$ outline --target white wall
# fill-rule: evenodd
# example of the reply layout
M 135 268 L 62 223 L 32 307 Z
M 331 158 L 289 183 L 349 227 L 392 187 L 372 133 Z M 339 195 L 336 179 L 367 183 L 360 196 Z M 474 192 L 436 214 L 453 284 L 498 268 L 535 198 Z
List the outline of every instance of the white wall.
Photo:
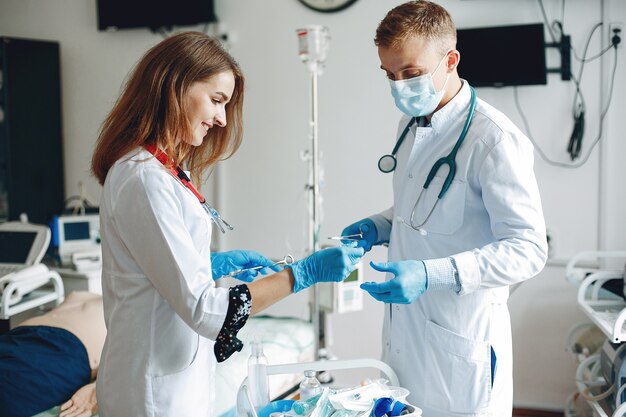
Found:
M 333 14 L 321 14 L 308 10 L 295 0 L 216 0 L 216 12 L 231 36 L 230 50 L 240 62 L 247 77 L 245 115 L 246 138 L 238 154 L 219 168 L 219 196 L 214 203 L 236 230 L 221 240 L 222 248 L 242 247 L 260 250 L 276 258 L 288 252 L 301 257 L 306 245 L 306 196 L 307 165 L 299 159 L 299 151 L 308 148 L 309 78 L 298 58 L 295 29 L 308 24 L 328 25 L 332 38 L 326 73 L 319 79 L 320 139 L 324 168 L 322 237 L 336 235 L 347 223 L 391 205 L 390 176 L 379 173 L 375 162 L 392 148 L 399 112 L 395 109 L 372 42 L 375 28 L 388 9 L 401 1 L 360 0 L 347 10 Z M 624 58 L 620 56 L 614 95 L 600 149 L 595 150 L 586 166 L 575 171 L 551 167 L 537 157 L 536 167 L 547 223 L 554 239 L 555 261 L 538 277 L 523 285 L 511 298 L 515 356 L 515 402 L 519 405 L 559 409 L 573 388 L 574 362 L 564 349 L 568 328 L 584 318 L 575 304 L 575 291 L 564 282 L 561 261 L 584 249 L 626 249 L 626 192 L 623 186 L 623 160 L 626 144 L 620 122 L 625 110 Z M 107 33 L 97 32 L 95 1 L 0 0 L 0 35 L 55 40 L 61 43 L 64 140 L 67 196 L 78 193 L 78 180 L 85 180 L 90 194 L 97 198 L 101 190 L 88 175 L 89 161 L 99 125 L 116 98 L 126 74 L 145 50 L 162 38 L 143 29 Z M 533 132 L 541 147 L 554 159 L 567 161 L 565 150 L 572 126 L 570 111 L 573 87 L 550 74 L 547 86 L 520 87 L 519 94 Z M 333 353 L 341 358 L 380 356 L 379 330 L 382 317 L 381 305 L 366 298 L 364 312 L 332 316 Z M 542 21 L 536 0 L 441 0 L 441 4 L 450 11 L 459 27 L 536 22 Z M 578 52 L 593 25 L 602 18 L 626 22 L 626 3 L 620 0 L 568 0 L 565 9 L 565 28 Z M 582 86 L 589 109 L 583 154 L 598 131 L 599 106 L 613 54 L 607 54 L 605 59 L 587 65 Z M 512 89 L 478 89 L 479 95 L 521 124 L 513 102 Z M 270 311 L 280 314 L 307 315 L 306 293 L 291 298 Z M 550 19 L 561 18 L 561 0 L 543 0 Z M 384 249 L 375 249 L 365 260 L 385 260 Z M 552 50 L 547 53 L 551 67 L 558 65 L 558 56 Z M 506 57 L 493 57 L 492 65 L 507 65 Z M 367 267 L 365 279 L 382 279 Z M 600 41 L 595 37 L 590 50 L 598 51 Z M 205 192 L 212 195 L 217 190 L 205 186 Z

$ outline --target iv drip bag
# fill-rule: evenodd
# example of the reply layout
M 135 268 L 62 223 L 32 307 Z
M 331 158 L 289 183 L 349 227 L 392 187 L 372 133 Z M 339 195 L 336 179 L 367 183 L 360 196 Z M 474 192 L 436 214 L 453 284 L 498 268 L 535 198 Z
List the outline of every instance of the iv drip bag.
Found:
M 307 67 L 308 71 L 321 73 L 324 67 L 328 50 L 330 38 L 329 31 L 327 27 L 319 25 L 310 25 L 296 30 L 298 36 L 299 56 L 302 61 Z

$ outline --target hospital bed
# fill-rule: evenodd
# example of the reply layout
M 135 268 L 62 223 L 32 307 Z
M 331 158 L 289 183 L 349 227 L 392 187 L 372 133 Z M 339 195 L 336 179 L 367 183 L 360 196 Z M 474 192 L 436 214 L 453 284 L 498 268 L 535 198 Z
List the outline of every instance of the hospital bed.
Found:
M 567 416 L 574 416 L 576 407 L 595 416 L 604 417 L 608 416 L 619 417 L 626 415 L 626 404 L 622 395 L 626 387 L 622 376 L 626 367 L 622 353 L 626 339 L 626 283 L 624 275 L 624 262 L 626 251 L 590 251 L 577 254 L 571 258 L 566 267 L 566 279 L 577 288 L 577 303 L 592 323 L 582 323 L 571 330 L 568 343 L 572 352 L 576 353 L 578 362 L 576 381 L 577 392 L 568 398 L 565 411 Z M 574 348 L 573 337 L 580 330 L 594 329 L 593 325 L 602 333 L 591 338 L 587 331 L 585 343 Z M 578 394 L 587 404 L 575 404 Z
M 7 222 L 0 224 L 0 319 L 2 323 L 2 331 L 8 331 L 8 321 L 12 316 L 52 302 L 58 306 L 64 299 L 64 288 L 61 278 L 57 272 L 49 270 L 46 266 L 40 263 L 44 256 L 50 240 L 50 231 L 47 226 L 18 221 L 20 222 Z
M 54 302 L 57 307 L 64 299 L 64 289 L 62 280 L 57 272 L 49 270 L 45 265 L 40 264 L 21 271 L 16 275 L 7 276 L 0 278 L 0 320 L 9 320 L 12 316 L 43 305 Z
M 236 417 L 236 405 L 237 391 L 247 376 L 247 362 L 250 355 L 250 342 L 255 338 L 263 343 L 264 352 L 270 363 L 299 363 L 312 361 L 314 357 L 314 339 L 313 326 L 310 322 L 293 318 L 280 318 L 265 316 L 256 316 L 249 319 L 247 323 L 240 331 L 238 336 L 244 343 L 244 347 L 241 352 L 237 352 L 224 362 L 218 364 L 215 382 L 216 416 L 227 417 Z M 296 374 L 285 374 L 273 378 L 270 382 L 270 392 L 273 398 L 280 396 L 299 384 L 301 376 Z M 39 414 L 35 417 L 58 417 L 60 407 L 54 407 Z

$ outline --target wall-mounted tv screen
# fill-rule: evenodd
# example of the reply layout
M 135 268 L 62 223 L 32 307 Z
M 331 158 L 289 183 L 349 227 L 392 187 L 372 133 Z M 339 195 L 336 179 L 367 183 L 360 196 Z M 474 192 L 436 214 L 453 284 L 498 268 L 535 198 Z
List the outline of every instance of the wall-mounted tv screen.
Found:
M 461 56 L 458 70 L 460 77 L 465 79 L 472 85 L 478 87 L 494 87 L 524 85 L 543 85 L 547 84 L 544 33 L 543 23 L 534 24 L 464 29 L 457 29 L 457 47 Z
M 214 10 L 214 0 L 97 0 L 98 10 L 98 30 L 122 29 L 146 27 L 155 30 L 162 28 L 170 28 L 174 26 L 185 26 L 213 22 L 217 21 Z

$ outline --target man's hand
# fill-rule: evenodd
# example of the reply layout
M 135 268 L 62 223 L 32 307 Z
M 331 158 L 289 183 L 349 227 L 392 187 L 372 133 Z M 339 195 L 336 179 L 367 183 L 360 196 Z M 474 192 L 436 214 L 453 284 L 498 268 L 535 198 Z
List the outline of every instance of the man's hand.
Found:
M 370 265 L 376 270 L 382 272 L 389 272 L 395 276 L 390 280 L 382 283 L 368 282 L 361 284 L 360 288 L 366 291 L 375 299 L 384 303 L 409 304 L 413 302 L 426 291 L 428 282 L 424 263 L 420 261 L 410 260 L 396 262 L 380 263 L 371 262 Z

